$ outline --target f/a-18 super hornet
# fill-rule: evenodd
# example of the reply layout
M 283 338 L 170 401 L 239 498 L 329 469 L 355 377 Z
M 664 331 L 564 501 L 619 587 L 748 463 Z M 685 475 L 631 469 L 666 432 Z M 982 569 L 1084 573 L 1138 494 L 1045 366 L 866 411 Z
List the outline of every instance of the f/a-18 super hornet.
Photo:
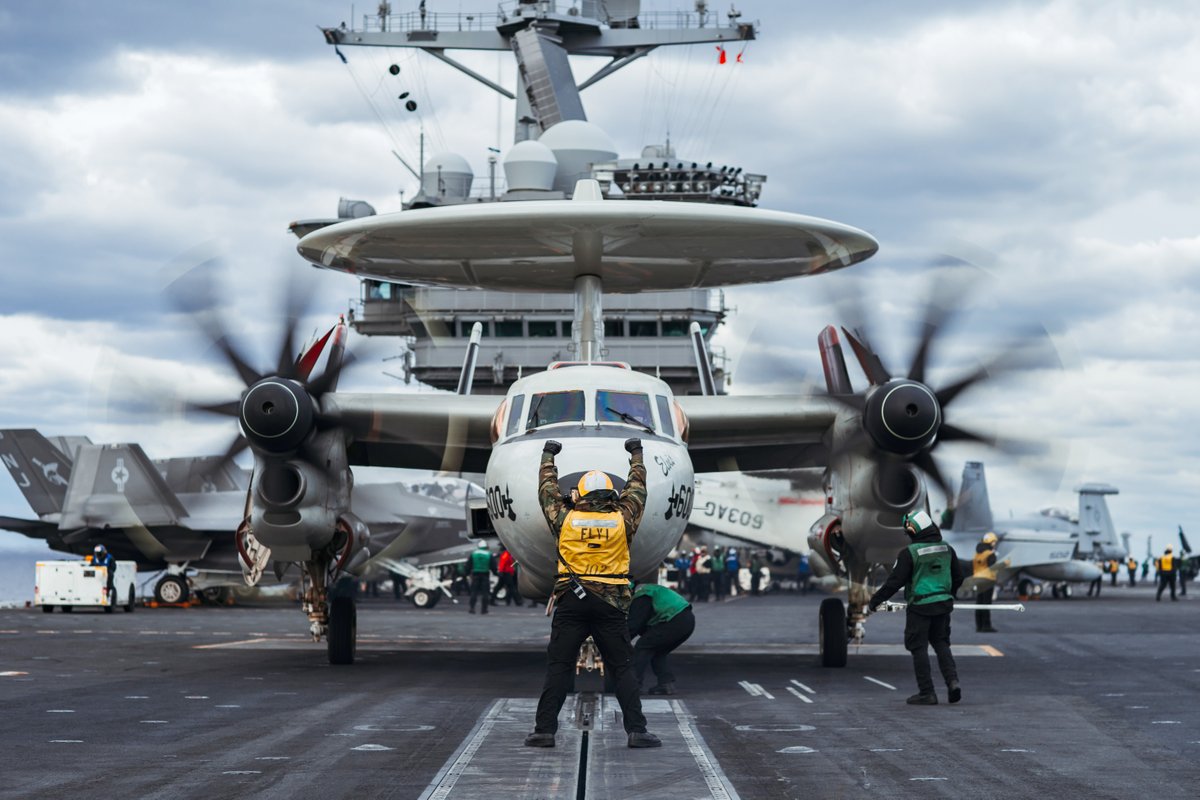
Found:
M 1098 562 L 1111 559 L 1123 560 L 1128 554 L 1113 524 L 1105 497 L 1119 493 L 1115 486 L 1099 483 L 1088 483 L 1078 486 L 1079 503 L 1077 516 L 1062 508 L 1045 508 L 1034 514 L 995 523 L 990 505 L 983 463 L 971 461 L 964 466 L 961 486 L 953 510 L 952 523 L 944 533 L 960 558 L 970 563 L 980 538 L 990 532 L 997 536 L 996 555 L 998 560 L 994 584 L 1001 586 L 1015 580 L 1019 594 L 1030 595 L 1039 582 L 1050 583 L 1053 596 L 1070 597 L 1072 583 L 1090 582 L 1101 577 L 1102 572 Z M 977 580 L 969 579 L 964 584 L 965 591 L 971 591 Z

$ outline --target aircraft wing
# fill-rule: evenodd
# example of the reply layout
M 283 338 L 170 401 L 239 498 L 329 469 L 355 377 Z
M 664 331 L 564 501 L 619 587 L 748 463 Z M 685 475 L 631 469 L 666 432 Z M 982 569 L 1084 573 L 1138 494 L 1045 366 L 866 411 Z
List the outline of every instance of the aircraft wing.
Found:
M 828 448 L 822 440 L 833 424 L 840 408 L 835 401 L 823 397 L 715 395 L 676 397 L 677 401 L 687 416 L 689 423 L 688 449 L 696 472 L 743 471 L 825 467 L 828 459 Z
M 321 399 L 323 417 L 336 421 L 352 435 L 347 452 L 352 465 L 471 472 L 485 472 L 492 445 L 491 428 L 492 420 L 503 398 L 496 396 L 461 395 L 444 393 L 398 394 L 360 394 L 330 393 Z

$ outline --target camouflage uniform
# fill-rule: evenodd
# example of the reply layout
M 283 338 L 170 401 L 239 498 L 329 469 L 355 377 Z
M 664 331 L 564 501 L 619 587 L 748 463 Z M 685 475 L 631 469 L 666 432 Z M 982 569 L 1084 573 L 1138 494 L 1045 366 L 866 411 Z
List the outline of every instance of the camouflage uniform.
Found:
M 624 518 L 627 540 L 630 546 L 642 518 L 646 500 L 646 472 L 642 452 L 639 450 L 630 457 L 630 468 L 625 487 L 616 499 L 589 500 L 587 496 L 581 497 L 573 509 L 562 495 L 553 454 L 543 451 L 539 474 L 539 498 L 552 534 L 557 538 L 568 513 L 572 510 L 609 513 L 619 510 Z M 585 576 L 579 576 L 587 585 L 587 589 L 626 613 L 632 600 L 632 592 L 629 586 L 588 581 Z M 569 579 L 561 578 L 556 583 L 552 592 L 557 600 L 569 587 Z

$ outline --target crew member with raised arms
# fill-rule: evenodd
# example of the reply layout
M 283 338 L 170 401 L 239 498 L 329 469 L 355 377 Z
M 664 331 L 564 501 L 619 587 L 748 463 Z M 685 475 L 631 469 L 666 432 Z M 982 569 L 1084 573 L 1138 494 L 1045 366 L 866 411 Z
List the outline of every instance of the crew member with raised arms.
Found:
M 995 571 L 996 557 L 995 549 L 999 540 L 994 532 L 987 532 L 976 546 L 976 553 L 973 559 L 973 577 L 984 582 L 976 592 L 976 605 L 991 605 L 994 598 L 997 575 Z M 991 610 L 977 609 L 975 613 L 976 632 L 998 632 L 991 624 Z
M 631 458 L 625 487 L 617 493 L 609 476 L 601 470 L 590 470 L 581 477 L 568 505 L 562 495 L 554 459 L 563 445 L 550 439 L 544 446 L 539 473 L 539 499 L 552 534 L 556 537 L 559 570 L 551 601 L 555 607 L 547 656 L 547 671 L 536 714 L 534 731 L 525 738 L 525 746 L 554 747 L 559 713 L 571 685 L 579 649 L 587 637 L 592 635 L 614 684 L 630 748 L 661 747 L 659 738 L 647 732 L 632 664 L 633 650 L 626 619 L 632 596 L 630 585 L 630 545 L 641 521 L 646 501 L 646 473 L 641 439 L 631 438 L 624 445 Z
M 906 609 L 905 648 L 911 652 L 919 693 L 909 697 L 906 702 L 912 705 L 937 705 L 927 648 L 932 644 L 937 657 L 940 671 L 947 685 L 949 702 L 956 703 L 961 699 L 961 691 L 950 643 L 950 619 L 954 606 L 954 594 L 963 581 L 963 572 L 958 560 L 927 512 L 920 510 L 907 514 L 903 520 L 906 532 L 913 542 L 900 552 L 895 565 L 885 583 L 871 598 L 868 609 L 873 612 L 901 588 L 905 589 Z

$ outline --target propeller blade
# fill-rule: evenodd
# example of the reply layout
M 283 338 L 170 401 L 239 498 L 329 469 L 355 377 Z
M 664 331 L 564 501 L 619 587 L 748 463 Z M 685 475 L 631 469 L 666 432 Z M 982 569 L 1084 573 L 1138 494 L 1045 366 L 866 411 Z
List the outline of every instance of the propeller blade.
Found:
M 232 441 L 220 458 L 215 461 L 207 472 L 210 475 L 218 473 L 225 469 L 240 454 L 250 447 L 249 441 L 239 433 Z
M 891 378 L 890 374 L 884 366 L 878 356 L 864 339 L 860 339 L 861 334 L 857 335 L 844 327 L 842 329 L 863 370 L 871 384 L 877 386 L 887 382 Z
M 231 344 L 223 333 L 214 339 L 215 346 L 225 355 L 227 360 L 238 374 L 246 386 L 250 386 L 262 379 L 262 375 L 252 368 Z
M 952 503 L 954 498 L 952 490 L 944 475 L 929 451 L 922 451 L 911 462 L 920 469 L 932 479 L 946 499 L 947 504 Z
M 196 411 L 214 414 L 224 416 L 236 417 L 240 416 L 240 411 L 241 405 L 240 401 L 232 401 L 217 403 L 202 404 L 188 401 L 184 403 L 185 409 L 189 411 Z
M 1039 329 L 1024 333 L 977 368 L 954 382 L 936 391 L 935 395 L 944 409 L 963 392 L 982 381 L 1021 371 L 1049 367 L 1062 366 L 1044 329 Z
M 314 397 L 318 398 L 328 392 L 335 390 L 341 375 L 345 370 L 353 366 L 359 360 L 353 352 L 347 352 L 340 358 L 334 359 L 334 353 L 331 351 L 330 362 L 321 376 L 314 380 L 308 385 L 309 391 Z
M 969 295 L 983 273 L 977 269 L 962 269 L 961 265 L 967 263 L 947 256 L 939 266 L 950 264 L 959 267 L 948 275 L 939 275 L 933 278 L 921 326 L 921 333 L 908 374 L 909 379 L 924 383 L 930 349 L 946 326 L 964 309 Z
M 280 377 L 292 379 L 299 375 L 298 365 L 302 357 L 297 351 L 296 336 L 298 325 L 310 306 L 313 294 L 310 282 L 294 279 L 288 282 L 283 311 L 283 335 L 277 360 L 276 372 Z

